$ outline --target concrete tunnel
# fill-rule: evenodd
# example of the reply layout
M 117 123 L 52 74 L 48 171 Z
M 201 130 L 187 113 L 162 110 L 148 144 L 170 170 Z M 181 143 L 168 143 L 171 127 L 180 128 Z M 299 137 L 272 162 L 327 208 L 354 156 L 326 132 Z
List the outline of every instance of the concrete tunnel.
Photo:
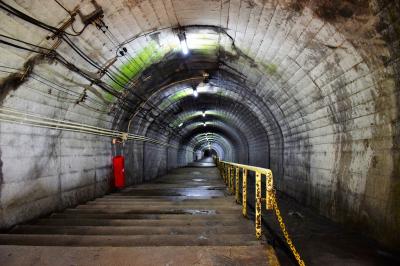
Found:
M 383 0 L 220 0 L 80 0 L 1 0 L 0 8 L 0 228 L 5 232 L 13 227 L 98 198 L 111 192 L 112 158 L 116 153 L 125 156 L 126 186 L 152 182 L 178 168 L 186 167 L 198 158 L 197 154 L 217 155 L 221 160 L 272 169 L 275 188 L 282 196 L 345 230 L 355 230 L 361 236 L 373 240 L 373 247 L 382 246 L 394 253 L 400 250 L 400 124 L 399 120 L 400 44 L 400 2 Z

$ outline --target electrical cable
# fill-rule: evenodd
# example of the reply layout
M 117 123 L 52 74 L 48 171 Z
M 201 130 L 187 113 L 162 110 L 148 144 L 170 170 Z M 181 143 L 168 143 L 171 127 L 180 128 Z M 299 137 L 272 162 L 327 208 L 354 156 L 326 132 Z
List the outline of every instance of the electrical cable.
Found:
M 56 34 L 56 33 L 60 33 L 58 29 L 33 18 L 27 15 L 8 5 L 1 0 L 0 3 L 1 4 L 0 8 L 1 8 L 31 23 Z M 100 70 L 101 68 L 96 62 L 89 57 L 80 49 L 66 36 L 61 35 L 63 40 L 81 57 L 90 64 L 96 68 Z M 65 66 L 69 69 L 73 71 L 78 73 L 83 76 L 87 79 L 93 81 L 93 78 L 92 78 L 75 66 L 73 65 L 63 58 L 61 59 L 59 58 L 60 54 L 56 54 L 58 55 L 57 60 L 61 62 Z M 118 85 L 122 88 L 127 89 L 136 97 L 145 102 L 145 99 L 135 93 L 116 80 L 106 71 L 106 75 Z M 45 53 L 13 44 L 5 41 L 1 41 L 1 43 L 5 44 L 21 49 L 46 55 Z M 106 91 L 114 96 L 112 90 L 106 89 L 104 85 L 100 88 L 107 90 Z M 150 108 L 151 107 L 160 111 L 157 106 L 150 104 Z M 70 35 L 64 31 L 63 33 Z M 48 50 L 48 48 L 44 48 Z
M 57 4 L 69 14 L 71 14 L 71 12 L 64 7 L 59 1 L 55 0 L 54 0 Z
M 92 79 L 91 78 L 87 76 L 87 75 L 71 64 L 58 54 L 55 55 L 57 55 L 56 60 L 57 58 L 59 62 L 63 64 L 69 69 L 72 67 L 75 71 L 76 72 L 87 77 L 88 79 Z M 21 49 L 27 50 L 38 53 L 41 53 L 35 50 L 23 47 L 13 44 L 0 40 L 0 43 L 4 43 L 13 47 Z M 161 127 L 162 127 L 166 130 L 171 130 L 165 126 L 164 126 L 160 123 L 159 125 L 158 120 L 156 124 L 157 124 Z M 148 122 L 152 122 L 147 117 L 143 118 Z M 46 53 L 42 53 L 43 55 L 47 55 Z M 112 94 L 112 91 L 108 91 L 108 92 Z M 101 87 L 104 89 L 104 87 L 100 86 Z M 153 122 L 156 121 L 155 119 Z M 125 98 L 124 101 L 126 100 Z M 127 111 L 129 110 L 128 108 Z
M 58 29 L 43 23 L 25 14 L 6 4 L 1 0 L 0 0 L 0 4 L 6 5 L 0 7 L 21 18 L 25 20 L 52 32 L 59 31 Z M 100 66 L 94 61 L 89 57 L 79 48 L 66 36 L 62 36 L 66 42 L 75 52 L 87 62 L 91 65 L 99 70 L 102 70 Z M 122 84 L 116 80 L 106 71 L 106 75 L 119 86 L 124 89 L 129 90 L 134 96 L 138 98 L 142 101 L 146 100 L 128 88 L 126 88 L 124 84 Z M 70 70 L 77 71 L 80 73 L 83 73 L 76 67 L 72 67 L 71 64 L 65 64 Z M 93 79 L 86 74 L 84 73 L 85 78 Z M 158 109 L 158 107 L 153 105 L 149 105 L 154 109 Z M 108 92 L 111 93 L 110 89 Z M 35 52 L 37 51 L 29 50 Z M 23 49 L 25 48 L 20 48 Z
M 39 51 L 24 47 L 18 45 L 2 40 L 0 40 L 0 43 L 4 44 L 20 49 L 35 53 L 42 54 L 42 55 L 46 55 L 48 54 L 40 51 Z

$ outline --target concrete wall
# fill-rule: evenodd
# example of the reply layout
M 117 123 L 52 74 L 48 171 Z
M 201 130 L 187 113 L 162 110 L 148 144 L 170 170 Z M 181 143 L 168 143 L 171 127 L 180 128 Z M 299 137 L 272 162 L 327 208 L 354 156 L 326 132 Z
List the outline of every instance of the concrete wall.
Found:
M 76 205 L 104 194 L 108 191 L 111 173 L 111 139 L 71 132 L 40 128 L 1 122 L 0 127 L 1 175 L 0 182 L 0 228 L 4 229 L 21 222 L 58 210 Z M 80 121 L 98 121 L 99 117 L 93 118 L 87 110 L 78 106 L 70 108 L 61 103 L 37 94 L 27 87 L 40 88 L 36 83 L 28 82 L 6 98 L 2 105 L 49 117 L 66 119 L 86 116 Z

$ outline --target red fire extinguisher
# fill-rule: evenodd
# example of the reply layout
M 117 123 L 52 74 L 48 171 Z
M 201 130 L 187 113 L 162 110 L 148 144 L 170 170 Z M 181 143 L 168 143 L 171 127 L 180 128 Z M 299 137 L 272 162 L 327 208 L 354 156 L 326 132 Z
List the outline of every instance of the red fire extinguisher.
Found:
M 124 155 L 117 155 L 117 145 L 122 143 L 122 146 L 120 150 L 122 154 L 123 148 L 123 142 L 121 142 L 115 139 L 113 139 L 113 157 L 112 161 L 113 163 L 114 183 L 115 188 L 121 189 L 125 187 L 125 183 L 124 162 Z

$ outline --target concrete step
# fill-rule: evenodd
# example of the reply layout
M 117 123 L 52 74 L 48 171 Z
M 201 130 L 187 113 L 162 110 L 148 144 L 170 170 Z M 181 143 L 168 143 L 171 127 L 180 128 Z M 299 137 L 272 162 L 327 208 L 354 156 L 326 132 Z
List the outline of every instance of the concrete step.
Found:
M 37 246 L 118 246 L 122 247 L 137 246 L 201 246 L 209 245 L 216 246 L 237 246 L 260 245 L 260 241 L 256 241 L 254 235 L 244 234 L 229 234 L 207 235 L 175 235 L 172 237 L 168 235 L 106 235 L 108 236 L 98 235 L 93 236 L 91 235 L 40 235 L 18 234 L 0 234 L 0 245 L 14 245 Z
M 104 195 L 104 196 L 100 198 L 114 198 L 135 199 L 158 199 L 156 200 L 174 199 L 179 200 L 180 198 L 188 200 L 206 200 L 215 199 L 223 201 L 222 200 L 226 197 L 219 197 L 221 196 L 216 197 L 212 197 L 208 195 L 179 196 L 159 195 L 132 195 L 126 194 L 124 195 L 121 191 L 117 191 L 112 193 Z
M 145 208 L 148 212 L 161 210 L 164 211 L 182 211 L 186 212 L 188 209 L 192 213 L 194 209 L 200 212 L 218 211 L 223 212 L 229 212 L 233 210 L 236 212 L 241 210 L 241 206 L 237 205 L 233 205 L 232 203 L 224 205 L 211 206 L 207 206 L 203 204 L 194 205 L 192 204 L 182 204 L 184 205 L 178 204 L 149 204 L 145 207 L 141 204 L 102 204 L 96 203 L 98 204 L 90 204 L 80 205 L 74 208 L 78 209 L 96 209 L 101 210 L 105 209 L 120 210 L 124 210 L 133 212 L 137 212 Z
M 74 226 L 182 226 L 186 225 L 199 226 L 215 226 L 219 225 L 224 226 L 234 226 L 238 224 L 238 220 L 222 220 L 214 219 L 216 220 L 204 219 L 193 219 L 189 220 L 181 219 L 147 219 L 107 219 L 87 218 L 83 218 L 70 218 L 56 219 L 46 218 L 35 221 L 35 225 L 61 225 L 65 226 L 69 225 Z
M 172 209 L 154 208 L 109 208 L 105 209 L 87 208 L 80 208 L 78 209 L 66 209 L 63 213 L 107 213 L 111 214 L 115 213 L 132 214 L 183 214 L 200 215 L 231 214 L 235 214 L 239 211 L 236 209 L 226 209 L 222 210 L 206 209 L 180 209 L 176 208 Z
M 69 266 L 74 265 L 97 266 L 122 265 L 141 266 L 168 265 L 239 265 L 254 266 L 267 265 L 268 257 L 268 249 L 262 245 L 255 245 L 251 246 L 201 246 L 181 247 L 177 246 L 157 247 L 62 247 L 36 246 L 0 246 L 0 265 L 6 266 L 7 265 L 30 266 L 35 264 L 46 265 Z
M 149 202 L 147 203 L 137 202 L 89 202 L 86 204 L 77 206 L 77 208 L 142 208 L 145 206 L 143 205 L 150 206 L 153 208 L 160 208 L 177 209 L 175 208 L 184 209 L 218 209 L 222 210 L 227 209 L 233 209 L 239 211 L 243 208 L 241 205 L 230 202 L 213 204 L 191 203 L 173 202 L 157 203 Z
M 197 201 L 199 202 L 177 201 L 166 201 L 162 202 L 158 201 L 150 201 L 142 202 L 144 201 L 121 200 L 112 200 L 102 199 L 100 200 L 90 201 L 85 204 L 88 205 L 97 205 L 120 206 L 139 206 L 143 207 L 144 204 L 152 206 L 180 206 L 203 207 L 225 207 L 223 206 L 241 208 L 241 205 L 235 204 L 233 198 L 231 202 L 229 200 L 222 202 L 212 202 L 214 201 L 205 202 Z
M 8 265 L 15 249 L 17 251 L 11 264 L 16 265 L 46 264 L 51 265 L 81 265 L 126 265 L 168 265 L 172 263 L 179 265 L 249 265 L 265 265 L 267 261 L 266 250 L 264 241 L 256 241 L 254 223 L 242 217 L 240 205 L 236 204 L 233 196 L 228 194 L 222 181 L 216 174 L 216 170 L 208 170 L 193 168 L 184 168 L 152 182 L 124 189 L 59 213 L 54 213 L 47 217 L 34 221 L 30 224 L 17 226 L 7 234 L 0 234 L 0 265 Z M 23 261 L 22 257 L 28 259 Z
M 21 225 L 14 228 L 10 233 L 17 234 L 51 234 L 74 235 L 192 235 L 190 234 L 196 235 L 200 234 L 204 235 L 217 234 L 252 234 L 254 229 L 249 226 L 240 225 L 236 226 L 225 226 L 221 225 L 209 226 L 205 225 L 201 226 L 190 226 L 185 225 L 181 226 L 165 226 L 161 227 L 149 226 L 122 226 L 118 227 L 104 226 L 67 226 L 35 225 Z
M 206 196 L 210 197 L 215 196 L 224 196 L 226 189 L 216 190 L 204 189 L 190 188 L 186 188 L 178 189 L 180 188 L 171 189 L 167 188 L 163 189 L 143 189 L 139 188 L 132 190 L 126 191 L 122 191 L 118 193 L 113 193 L 116 195 L 123 195 L 130 196 L 128 195 L 141 196 L 152 196 L 150 197 L 159 196 L 175 196 L 173 197 L 180 196 L 194 197 L 199 196 Z
M 197 189 L 212 190 L 226 190 L 226 186 L 221 184 L 220 182 L 212 182 L 214 183 L 206 182 L 202 183 L 198 182 L 187 182 L 182 184 L 178 183 L 153 183 L 136 186 L 128 188 L 121 190 L 123 193 L 140 190 L 146 190 L 153 191 L 169 189 L 169 190 L 194 189 L 199 190 Z
M 143 197 L 112 195 L 108 195 L 103 197 L 102 197 L 95 200 L 96 201 L 111 201 L 134 202 L 198 202 L 204 202 L 205 204 L 214 202 L 216 203 L 220 202 L 221 203 L 225 202 L 231 198 L 229 197 L 216 197 L 212 198 L 208 197 Z
M 81 218 L 110 219 L 135 219 L 142 220 L 146 219 L 161 220 L 171 219 L 190 220 L 198 220 L 213 221 L 218 220 L 222 221 L 242 219 L 244 218 L 239 214 L 226 214 L 204 215 L 180 214 L 137 214 L 115 213 L 97 213 L 75 212 L 65 212 L 63 213 L 54 213 L 48 217 L 50 218 L 59 219 L 71 218 L 75 218 L 79 219 Z
M 160 200 L 169 201 L 190 200 L 219 200 L 223 201 L 227 195 L 209 196 L 205 195 L 201 196 L 197 195 L 189 196 L 165 196 L 167 195 L 160 196 L 156 196 L 146 195 L 148 196 L 140 195 L 142 196 L 136 195 L 125 195 L 121 193 L 113 193 L 112 195 L 108 195 L 102 198 L 126 199 L 143 200 Z

